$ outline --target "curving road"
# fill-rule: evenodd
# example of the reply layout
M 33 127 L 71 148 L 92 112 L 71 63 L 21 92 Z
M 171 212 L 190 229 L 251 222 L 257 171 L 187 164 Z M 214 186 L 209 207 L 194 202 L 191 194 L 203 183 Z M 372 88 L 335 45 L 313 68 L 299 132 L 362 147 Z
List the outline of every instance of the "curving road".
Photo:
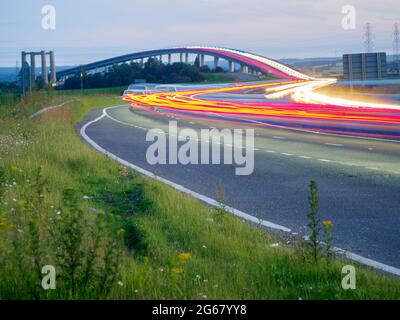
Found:
M 205 196 L 215 198 L 217 184 L 222 185 L 228 205 L 253 215 L 302 233 L 307 223 L 309 183 L 312 179 L 318 182 L 320 193 L 321 219 L 331 219 L 335 223 L 334 244 L 339 247 L 363 256 L 395 267 L 400 268 L 400 239 L 399 235 L 400 215 L 400 146 L 398 142 L 366 138 L 319 134 L 259 124 L 255 126 L 246 119 L 231 119 L 232 115 L 226 116 L 212 113 L 199 117 L 185 111 L 166 112 L 164 108 L 131 108 L 127 105 L 109 109 L 96 121 L 85 127 L 84 133 L 100 147 L 133 164 Z M 167 132 L 169 120 L 176 120 L 180 129 L 187 128 L 197 129 L 213 127 L 224 128 L 255 128 L 255 172 L 249 176 L 236 176 L 234 165 L 149 165 L 146 160 L 146 151 L 152 142 L 146 142 L 146 135 L 149 129 L 159 128 Z M 247 95 L 232 95 L 222 92 L 217 99 L 237 101 L 250 99 Z M 101 115 L 101 111 L 93 111 L 81 125 L 85 124 Z M 253 101 L 264 100 L 262 96 L 252 96 Z

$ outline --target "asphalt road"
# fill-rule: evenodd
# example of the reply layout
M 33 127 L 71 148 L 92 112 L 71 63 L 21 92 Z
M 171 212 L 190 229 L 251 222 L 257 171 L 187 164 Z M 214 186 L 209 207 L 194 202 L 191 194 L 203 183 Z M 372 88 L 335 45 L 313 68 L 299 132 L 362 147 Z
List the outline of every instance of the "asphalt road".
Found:
M 131 112 L 127 105 L 107 110 L 110 117 L 105 117 L 89 126 L 85 133 L 100 146 L 121 158 L 158 175 L 206 196 L 216 198 L 217 185 L 221 184 L 228 205 L 245 212 L 292 229 L 296 232 L 303 233 L 307 222 L 309 186 L 310 180 L 317 181 L 319 189 L 320 208 L 321 219 L 333 220 L 334 226 L 334 245 L 361 255 L 395 267 L 400 267 L 400 239 L 399 235 L 400 217 L 400 143 L 322 135 L 265 127 L 256 127 L 255 160 L 255 170 L 251 176 L 236 176 L 234 165 L 149 165 L 146 159 L 146 150 L 153 142 L 146 142 L 147 129 L 160 128 L 167 132 L 169 120 L 178 120 L 179 130 L 188 127 L 197 129 L 213 127 L 230 128 L 245 128 L 247 123 L 224 122 L 225 119 L 187 119 L 179 115 L 175 117 L 142 111 Z M 99 116 L 102 112 L 97 110 L 89 114 L 81 125 Z

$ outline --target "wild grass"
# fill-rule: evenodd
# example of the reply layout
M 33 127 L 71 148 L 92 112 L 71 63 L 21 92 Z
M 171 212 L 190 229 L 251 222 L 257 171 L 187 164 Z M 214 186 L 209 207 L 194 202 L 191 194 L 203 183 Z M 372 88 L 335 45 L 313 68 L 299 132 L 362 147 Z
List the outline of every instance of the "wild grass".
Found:
M 73 96 L 73 101 L 63 108 L 51 111 L 33 120 L 27 120 L 28 111 L 37 111 L 39 101 L 34 100 L 33 105 L 15 106 L 12 113 L 6 107 L 1 114 L 0 149 L 0 299 L 396 299 L 400 298 L 400 283 L 398 279 L 383 276 L 357 266 L 357 290 L 345 290 L 341 288 L 342 266 L 351 262 L 329 259 L 320 256 L 317 264 L 301 246 L 289 250 L 276 238 L 260 228 L 256 228 L 237 218 L 209 207 L 158 182 L 145 178 L 98 153 L 82 142 L 73 126 L 91 109 L 121 103 L 116 97 L 101 95 Z M 57 273 L 57 289 L 46 291 L 41 288 L 41 268 L 45 265 L 55 265 Z M 59 96 L 43 98 L 48 106 L 60 102 Z

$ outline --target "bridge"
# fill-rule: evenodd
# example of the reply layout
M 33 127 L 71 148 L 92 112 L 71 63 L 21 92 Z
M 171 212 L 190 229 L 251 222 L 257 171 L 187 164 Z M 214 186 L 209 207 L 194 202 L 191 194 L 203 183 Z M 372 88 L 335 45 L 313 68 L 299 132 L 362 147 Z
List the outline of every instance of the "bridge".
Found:
M 204 66 L 205 60 L 205 56 L 209 56 L 214 58 L 214 68 L 218 67 L 221 59 L 228 60 L 229 72 L 235 72 L 235 64 L 239 64 L 241 72 L 248 73 L 253 73 L 272 74 L 280 78 L 286 78 L 296 80 L 312 80 L 313 78 L 299 72 L 291 67 L 271 59 L 262 56 L 247 52 L 233 49 L 215 47 L 193 46 L 176 48 L 162 49 L 133 53 L 95 62 L 61 71 L 57 73 L 58 80 L 64 80 L 71 76 L 74 76 L 83 72 L 92 72 L 96 73 L 109 70 L 107 69 L 114 65 L 129 62 L 137 62 L 143 65 L 144 59 L 157 58 L 162 62 L 165 55 L 169 65 L 172 61 L 172 55 L 178 55 L 181 63 L 189 64 L 189 55 L 194 53 L 199 59 L 200 67 Z

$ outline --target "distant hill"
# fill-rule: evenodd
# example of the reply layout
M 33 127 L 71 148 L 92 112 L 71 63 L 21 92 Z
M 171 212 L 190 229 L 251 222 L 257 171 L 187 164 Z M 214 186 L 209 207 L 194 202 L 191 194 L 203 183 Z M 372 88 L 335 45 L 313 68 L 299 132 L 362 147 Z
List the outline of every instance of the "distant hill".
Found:
M 12 82 L 16 81 L 16 68 L 10 67 L 0 67 L 0 82 Z
M 0 67 L 0 83 L 3 82 L 13 82 L 17 81 L 17 74 L 16 67 Z M 61 67 L 56 67 L 56 71 L 60 71 L 71 68 L 71 66 L 59 66 Z M 41 69 L 39 68 L 36 69 L 37 74 L 40 74 Z

